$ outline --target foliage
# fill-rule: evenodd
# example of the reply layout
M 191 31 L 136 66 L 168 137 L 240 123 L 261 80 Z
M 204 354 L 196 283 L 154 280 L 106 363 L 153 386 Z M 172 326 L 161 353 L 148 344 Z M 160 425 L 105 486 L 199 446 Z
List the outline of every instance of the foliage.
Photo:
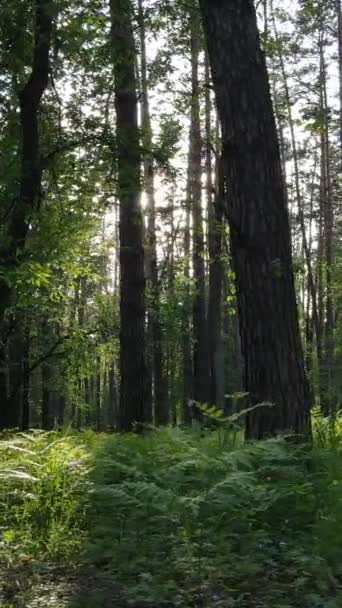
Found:
M 90 490 L 90 482 L 88 478 L 89 462 L 89 449 L 98 439 L 93 435 L 77 437 L 52 433 L 33 432 L 14 436 L 2 436 L 0 443 L 1 464 L 0 469 L 0 606 L 2 601 L 25 603 L 25 589 L 46 576 L 54 576 L 55 568 L 62 567 L 67 572 L 84 537 L 87 496 Z
M 341 423 L 325 420 L 317 416 L 315 420 L 315 447 L 296 447 L 284 437 L 244 446 L 239 435 L 232 434 L 223 445 L 216 431 L 147 430 L 144 436 L 125 435 L 109 436 L 88 433 L 65 435 L 34 433 L 5 437 L 1 440 L 1 534 L 0 557 L 3 606 L 27 607 L 38 592 L 42 594 L 40 606 L 51 605 L 40 588 L 41 581 L 48 579 L 50 592 L 63 582 L 72 582 L 67 595 L 58 605 L 90 608 L 101 606 L 181 606 L 206 606 L 252 608 L 327 606 L 337 608 L 341 603 L 342 461 Z

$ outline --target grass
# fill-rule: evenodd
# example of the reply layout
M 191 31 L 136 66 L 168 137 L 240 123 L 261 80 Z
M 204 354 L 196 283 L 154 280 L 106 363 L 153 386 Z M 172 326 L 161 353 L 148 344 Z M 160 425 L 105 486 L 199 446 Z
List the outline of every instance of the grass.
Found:
M 155 608 L 159 607 L 262 608 L 342 608 L 342 433 L 341 422 L 315 421 L 315 447 L 310 449 L 292 445 L 283 438 L 243 446 L 239 434 L 168 429 L 148 432 L 145 436 L 111 436 L 86 433 L 67 435 L 33 433 L 5 438 L 1 441 L 0 540 L 0 607 L 5 608 L 28 608 L 54 606 L 58 608 Z
M 89 478 L 90 462 L 90 455 L 99 439 L 93 433 L 86 436 L 70 436 L 53 433 L 32 432 L 27 434 L 5 437 L 0 442 L 0 607 L 11 608 L 15 606 L 28 606 L 31 596 L 41 587 L 53 580 L 57 572 L 70 577 L 79 555 L 81 546 L 86 534 L 86 514 L 89 501 L 88 495 L 92 486 Z

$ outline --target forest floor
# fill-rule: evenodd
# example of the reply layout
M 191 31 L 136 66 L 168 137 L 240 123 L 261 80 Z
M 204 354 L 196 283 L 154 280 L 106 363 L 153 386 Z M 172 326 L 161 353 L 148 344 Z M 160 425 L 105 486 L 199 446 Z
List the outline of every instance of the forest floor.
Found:
M 160 608 L 164 607 L 197 608 L 342 608 L 342 431 L 327 421 L 317 421 L 314 448 L 298 447 L 282 438 L 244 446 L 240 434 L 227 431 L 188 432 L 174 429 L 147 432 L 145 436 L 96 434 L 91 432 L 58 434 L 35 432 L 2 437 L 0 443 L 0 608 Z

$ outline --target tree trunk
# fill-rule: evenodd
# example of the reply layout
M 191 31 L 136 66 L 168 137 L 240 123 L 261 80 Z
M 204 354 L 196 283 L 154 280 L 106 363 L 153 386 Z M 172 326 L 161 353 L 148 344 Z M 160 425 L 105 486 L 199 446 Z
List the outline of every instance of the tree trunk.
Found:
M 191 142 L 189 139 L 189 150 L 188 173 L 186 193 L 185 208 L 184 248 L 184 298 L 182 320 L 182 349 L 183 385 L 182 408 L 182 422 L 186 425 L 190 425 L 192 418 L 190 404 L 193 397 L 193 379 L 192 356 L 191 333 L 191 305 L 190 282 L 190 257 L 191 249 L 190 228 L 191 206 L 190 181 L 190 150 Z
M 31 377 L 30 368 L 30 324 L 26 319 L 23 336 L 24 335 L 23 349 L 22 362 L 22 414 L 21 427 L 23 431 L 28 430 L 30 425 L 30 402 L 29 404 L 30 390 Z
M 193 235 L 193 270 L 194 284 L 193 307 L 193 334 L 194 338 L 193 355 L 193 361 L 194 401 L 205 404 L 209 399 L 209 362 L 206 308 L 204 248 L 203 216 L 202 207 L 202 165 L 201 160 L 203 143 L 201 134 L 200 109 L 199 64 L 200 40 L 200 23 L 197 11 L 191 11 L 191 44 L 192 92 L 190 138 L 190 187 L 192 211 Z M 195 412 L 197 417 L 199 412 L 196 408 Z
M 208 244 L 209 252 L 209 291 L 208 314 L 208 332 L 209 338 L 211 383 L 210 388 L 210 400 L 212 404 L 222 407 L 224 403 L 225 381 L 224 350 L 223 327 L 223 302 L 224 280 L 223 243 L 224 230 L 223 217 L 224 198 L 225 194 L 223 166 L 221 157 L 216 158 L 216 181 L 215 194 L 211 204 L 209 216 L 209 240 Z
M 304 256 L 307 268 L 308 278 L 308 285 L 311 296 L 313 322 L 316 336 L 317 358 L 319 362 L 321 360 L 322 344 L 322 327 L 319 321 L 316 287 L 312 265 L 310 248 L 308 244 L 305 222 L 304 206 L 300 183 L 300 172 L 294 122 L 292 112 L 292 104 L 288 82 L 285 63 L 279 39 L 273 5 L 273 0 L 271 0 L 271 6 L 272 20 L 275 39 L 277 42 L 277 48 L 281 74 L 283 80 L 287 113 L 293 157 L 295 184 L 295 190 L 298 216 L 300 225 Z
M 101 378 L 101 357 L 99 354 L 96 359 L 96 369 L 97 371 L 95 381 L 95 417 L 96 431 L 99 432 L 102 428 L 102 401 Z
M 6 228 L 7 237 L 5 246 L 0 247 L 0 262 L 5 273 L 15 272 L 20 262 L 29 228 L 32 212 L 37 208 L 41 194 L 41 173 L 42 169 L 39 145 L 39 115 L 42 96 L 48 84 L 49 72 L 49 57 L 54 7 L 53 0 L 35 0 L 35 17 L 33 58 L 30 76 L 26 84 L 19 94 L 21 137 L 21 170 L 18 196 L 14 202 Z M 7 343 L 15 324 L 15 318 L 8 319 L 6 314 L 10 306 L 15 306 L 16 298 L 16 289 L 7 282 L 6 277 L 0 280 L 0 428 L 12 427 L 20 425 L 18 408 L 12 408 L 12 401 L 7 389 L 7 369 L 6 360 Z
M 111 22 L 111 34 L 114 66 L 117 152 L 118 194 L 120 202 L 120 369 L 121 376 L 120 407 L 118 425 L 120 431 L 129 431 L 144 422 L 145 416 L 151 397 L 148 393 L 148 372 L 146 364 L 145 333 L 145 283 L 143 237 L 143 223 L 141 207 L 141 160 L 138 118 L 137 86 L 135 69 L 136 55 L 132 24 L 132 4 L 130 0 L 110 0 Z
M 115 429 L 117 425 L 118 396 L 117 391 L 117 384 L 116 379 L 115 366 L 113 362 L 109 369 L 108 377 L 109 381 L 109 408 L 108 413 L 109 423 L 112 428 Z
M 321 372 L 321 404 L 326 414 L 332 413 L 334 408 L 333 385 L 334 351 L 334 312 L 332 276 L 332 272 L 334 257 L 333 251 L 334 247 L 333 240 L 334 213 L 332 195 L 332 189 L 330 167 L 331 163 L 330 156 L 329 125 L 329 111 L 327 99 L 327 81 L 326 66 L 324 52 L 324 34 L 322 29 L 319 35 L 320 65 L 320 111 L 322 123 L 320 132 L 321 140 L 321 206 L 323 217 L 324 245 L 324 261 L 326 292 L 324 347 L 323 368 Z
M 230 189 L 228 215 L 231 233 L 232 257 L 237 280 L 237 293 L 241 339 L 244 362 L 244 384 L 252 405 L 268 402 L 274 405 L 270 408 L 259 407 L 247 416 L 246 436 L 257 439 L 282 431 L 292 431 L 303 434 L 310 431 L 310 414 L 308 385 L 305 375 L 302 347 L 300 338 L 292 262 L 290 231 L 279 149 L 264 55 L 261 51 L 255 11 L 252 0 L 200 0 L 220 118 L 222 126 L 224 166 Z
M 210 373 L 211 377 L 210 390 L 210 402 L 217 406 L 222 407 L 224 403 L 224 387 L 225 383 L 224 376 L 223 330 L 223 291 L 224 277 L 223 254 L 223 235 L 224 231 L 223 218 L 224 194 L 224 178 L 222 162 L 221 158 L 217 158 L 217 165 L 216 190 L 215 197 L 211 203 L 209 218 L 209 291 L 208 314 L 208 328 L 210 360 Z
M 53 407 L 52 382 L 52 374 L 51 363 L 47 360 L 42 366 L 42 401 L 41 420 L 42 428 L 45 430 L 50 430 L 54 427 Z
M 156 424 L 167 424 L 169 420 L 167 383 L 165 373 L 164 358 L 162 344 L 162 328 L 160 318 L 160 288 L 159 284 L 156 239 L 156 211 L 154 177 L 154 163 L 152 151 L 152 131 L 149 104 L 149 96 L 147 74 L 146 41 L 144 13 L 143 8 L 143 0 L 139 0 L 139 13 L 141 56 L 141 73 L 142 95 L 141 103 L 142 133 L 144 153 L 143 161 L 144 171 L 144 182 L 147 198 L 148 220 L 147 231 L 146 262 L 148 286 L 150 287 L 150 306 L 148 312 L 148 324 L 151 328 L 152 348 L 152 369 L 154 404 L 154 414 Z M 152 420 L 152 416 L 145 417 Z
M 341 161 L 342 164 L 342 7 L 341 0 L 336 0 L 336 7 L 338 23 L 338 52 L 339 74 L 339 91 L 340 113 L 339 117 L 340 125 L 340 141 Z
M 211 141 L 212 137 L 211 120 L 210 77 L 209 59 L 206 53 L 205 70 L 205 87 L 206 143 L 205 147 L 206 157 L 206 181 L 208 216 L 208 237 L 209 271 L 208 320 L 209 363 L 210 367 L 210 403 L 223 408 L 224 400 L 224 366 L 223 343 L 223 327 L 222 323 L 223 309 L 223 281 L 224 277 L 223 256 L 223 214 L 224 178 L 222 162 L 218 155 L 216 159 L 216 183 L 214 188 L 212 173 L 213 174 Z

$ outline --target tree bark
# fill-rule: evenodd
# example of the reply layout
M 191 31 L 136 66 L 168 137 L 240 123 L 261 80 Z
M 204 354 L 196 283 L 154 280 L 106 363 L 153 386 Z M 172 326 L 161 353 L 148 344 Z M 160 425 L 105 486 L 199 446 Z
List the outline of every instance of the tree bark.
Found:
M 247 416 L 246 437 L 258 439 L 284 430 L 306 435 L 310 430 L 309 390 L 305 374 L 302 347 L 300 338 L 292 262 L 290 231 L 279 149 L 264 55 L 261 51 L 255 10 L 252 0 L 200 0 L 203 19 L 222 129 L 225 174 L 229 185 L 229 205 L 227 211 L 231 231 L 232 257 L 237 280 L 237 293 L 241 339 L 244 362 L 244 384 L 252 405 L 267 402 L 273 404 L 272 408 L 259 407 Z
M 135 71 L 136 55 L 132 24 L 132 4 L 130 0 L 110 0 L 111 24 L 111 35 L 114 67 L 117 150 L 118 195 L 120 202 L 120 371 L 121 377 L 119 419 L 118 426 L 120 431 L 130 431 L 143 423 L 151 397 L 148 393 L 148 372 L 146 364 L 145 309 L 145 284 L 143 234 L 143 223 L 141 207 L 141 157 L 138 118 L 137 84 Z

